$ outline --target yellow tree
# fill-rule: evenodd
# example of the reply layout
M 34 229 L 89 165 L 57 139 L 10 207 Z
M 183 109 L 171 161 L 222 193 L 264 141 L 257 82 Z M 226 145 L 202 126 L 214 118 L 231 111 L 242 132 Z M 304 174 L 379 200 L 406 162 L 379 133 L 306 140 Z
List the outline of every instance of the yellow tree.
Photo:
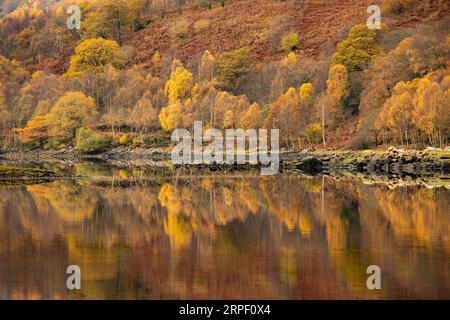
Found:
M 281 134 L 285 139 L 285 144 L 290 148 L 295 138 L 299 138 L 299 126 L 301 117 L 300 108 L 300 98 L 298 92 L 295 88 L 289 88 L 287 92 L 279 97 L 271 106 L 264 122 L 264 127 L 268 129 L 279 129 Z
M 89 39 L 82 42 L 75 48 L 75 55 L 71 57 L 69 68 L 67 72 L 67 76 L 72 77 L 80 77 L 84 72 L 89 71 L 96 73 L 102 73 L 104 70 L 106 65 L 110 64 L 116 68 L 121 69 L 126 65 L 128 59 L 126 52 L 122 50 L 116 42 L 112 40 L 106 40 L 102 38 L 96 38 L 92 39 Z
M 131 110 L 128 121 L 132 125 L 139 129 L 141 135 L 149 128 L 157 128 L 159 123 L 158 122 L 158 114 L 157 110 L 153 107 L 152 102 L 152 98 L 150 92 L 146 92 L 143 97 L 139 100 Z
M 215 59 L 213 55 L 207 50 L 203 53 L 203 54 L 200 61 L 199 70 L 199 81 L 210 81 L 214 78 L 215 74 Z
M 4 125 L 9 124 L 9 127 L 17 126 L 18 112 L 12 112 L 16 109 L 17 96 L 20 89 L 23 84 L 29 76 L 28 72 L 26 71 L 18 61 L 14 60 L 10 60 L 0 55 L 0 94 L 2 95 L 3 105 L 3 112 L 5 116 L 3 123 Z M 9 113 L 10 117 L 6 117 L 5 109 Z
M 342 106 L 343 102 L 349 95 L 349 89 L 348 72 L 344 65 L 337 64 L 330 67 L 327 83 L 327 90 L 325 95 L 321 96 L 318 100 L 318 108 L 320 109 L 322 121 L 322 131 L 324 148 L 326 148 L 325 130 L 327 124 L 330 124 L 333 128 L 340 124 L 339 123 L 343 121 L 343 110 Z
M 124 30 L 129 28 L 132 20 L 136 18 L 135 12 L 127 7 L 127 1 L 123 0 L 99 0 L 92 3 L 89 8 L 91 10 L 85 10 L 86 17 L 82 25 L 83 27 L 83 38 L 86 39 L 100 37 L 117 40 L 117 41 L 121 46 L 122 44 Z M 132 0 L 128 5 L 135 5 L 136 0 Z
M 288 84 L 299 64 L 299 60 L 297 54 L 293 52 L 291 52 L 278 63 L 276 73 L 272 81 L 271 86 L 271 98 L 275 99 L 285 92 L 286 88 Z
M 424 134 L 428 135 L 431 144 L 436 144 L 437 141 L 440 147 L 444 145 L 444 140 L 447 134 L 450 123 L 449 114 L 449 108 L 450 104 L 449 100 L 449 90 L 445 91 L 445 82 L 449 80 L 444 79 L 441 84 L 431 80 L 429 76 L 428 76 L 421 79 L 418 83 L 416 92 L 414 98 L 414 112 L 413 119 L 414 123 Z M 450 80 L 450 76 L 446 77 Z
M 336 52 L 333 57 L 333 62 L 336 64 L 341 64 L 345 66 L 348 71 L 353 71 L 360 70 L 367 66 L 371 59 L 379 50 L 378 42 L 380 34 L 380 30 L 371 30 L 365 25 L 357 25 L 350 29 L 348 37 L 337 45 Z
M 165 88 L 165 92 L 168 97 L 170 103 L 174 103 L 177 100 L 182 100 L 188 98 L 191 94 L 194 83 L 192 74 L 187 70 L 182 67 L 176 67 L 174 71 L 171 74 L 170 79 L 166 83 Z
M 162 109 L 159 115 L 160 124 L 163 129 L 167 131 L 171 131 L 180 128 L 183 124 L 183 106 L 179 100 L 176 100 L 170 104 Z
M 0 130 L 4 130 L 4 129 L 9 127 L 8 125 L 11 120 L 11 114 L 8 110 L 6 102 L 6 98 L 4 92 L 2 83 L 0 81 Z
M 261 114 L 261 110 L 260 106 L 256 103 L 252 103 L 254 104 L 250 105 L 246 112 L 244 113 L 239 122 L 239 126 L 244 129 L 258 128 L 259 126 L 260 118 Z
M 215 102 L 217 94 L 217 90 L 215 88 L 215 81 L 203 81 L 194 85 L 192 92 L 192 96 L 190 109 L 192 113 L 192 118 L 196 120 L 200 120 L 206 123 L 212 123 L 214 118 L 214 112 Z
M 315 98 L 314 91 L 314 86 L 310 83 L 305 83 L 303 84 L 302 84 L 299 90 L 299 96 L 300 110 L 302 121 L 305 129 L 309 123 L 310 123 L 313 112 L 313 107 Z
M 341 103 L 343 99 L 345 99 L 349 94 L 348 70 L 344 66 L 340 64 L 336 64 L 331 67 L 329 72 L 329 76 L 327 82 L 327 94 L 336 99 L 338 103 Z
M 19 129 L 18 132 L 19 136 L 19 140 L 21 143 L 39 146 L 43 145 L 48 138 L 48 120 L 46 116 L 38 116 L 27 122 L 27 124 L 24 129 Z
M 77 129 L 88 124 L 96 116 L 97 112 L 93 98 L 85 96 L 82 92 L 66 92 L 52 108 L 47 116 L 48 117 L 49 133 L 50 136 L 56 144 L 70 142 L 75 136 Z
M 50 101 L 53 105 L 62 94 L 63 92 L 63 87 L 62 82 L 59 76 L 40 71 L 36 71 L 30 80 L 22 86 L 18 99 L 18 116 L 19 124 L 24 124 L 34 116 L 40 102 L 46 100 Z
M 250 104 L 246 95 L 236 96 L 224 91 L 220 91 L 216 96 L 214 110 L 213 125 L 219 128 L 229 128 L 236 127 L 238 124 L 242 114 L 247 109 Z
M 377 129 L 388 130 L 393 133 L 394 137 L 400 138 L 401 144 L 409 145 L 409 140 L 411 137 L 410 132 L 413 125 L 413 102 L 416 89 L 419 81 L 416 78 L 414 81 L 408 82 L 400 82 L 395 86 L 393 95 L 384 104 L 376 123 Z

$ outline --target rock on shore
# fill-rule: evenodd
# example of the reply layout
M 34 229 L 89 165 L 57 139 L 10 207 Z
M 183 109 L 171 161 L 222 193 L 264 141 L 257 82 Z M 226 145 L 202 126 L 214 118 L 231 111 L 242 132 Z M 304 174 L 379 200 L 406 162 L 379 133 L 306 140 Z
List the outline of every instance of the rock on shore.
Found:
M 372 172 L 386 174 L 419 174 L 429 172 L 448 174 L 450 173 L 450 150 L 428 150 L 422 151 L 398 149 L 394 147 L 390 147 L 387 151 L 335 151 L 313 152 L 305 152 L 285 154 L 282 158 L 284 167 L 295 167 L 301 171 L 313 173 L 320 169 L 328 171 Z

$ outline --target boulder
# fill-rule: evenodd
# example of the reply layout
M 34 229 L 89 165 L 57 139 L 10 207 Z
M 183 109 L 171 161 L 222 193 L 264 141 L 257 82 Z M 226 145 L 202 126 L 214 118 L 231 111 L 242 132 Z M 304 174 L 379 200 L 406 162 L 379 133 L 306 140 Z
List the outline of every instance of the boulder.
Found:
M 322 171 L 323 169 L 323 162 L 321 161 L 317 158 L 313 156 L 309 156 L 304 158 L 297 164 L 297 168 L 302 171 L 310 173 L 317 173 Z

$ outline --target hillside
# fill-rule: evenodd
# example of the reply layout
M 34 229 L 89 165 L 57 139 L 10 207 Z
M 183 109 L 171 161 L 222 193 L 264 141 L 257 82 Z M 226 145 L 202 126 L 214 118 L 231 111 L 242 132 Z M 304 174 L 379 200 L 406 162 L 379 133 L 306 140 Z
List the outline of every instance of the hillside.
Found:
M 394 145 L 421 148 L 428 145 L 443 147 L 450 141 L 450 2 L 443 0 L 380 0 L 374 2 L 382 7 L 382 28 L 373 31 L 366 26 L 368 6 L 374 4 L 373 0 L 344 0 L 337 2 L 317 0 L 292 1 L 246 0 L 224 2 L 199 0 L 189 2 L 170 0 L 78 0 L 82 13 L 81 29 L 67 30 L 67 1 L 35 1 L 29 0 L 0 20 L 0 135 L 5 146 L 29 146 L 53 149 L 75 146 L 86 151 L 100 151 L 119 145 L 148 147 L 167 143 L 170 132 L 179 127 L 191 128 L 195 119 L 217 128 L 279 128 L 282 134 L 282 146 L 288 149 L 309 148 L 384 148 Z
M 365 23 L 369 15 L 366 11 L 368 6 L 374 4 L 381 6 L 381 0 L 343 0 L 339 1 L 315 0 L 275 1 L 269 0 L 239 1 L 231 1 L 223 7 L 217 4 L 209 10 L 199 4 L 187 5 L 181 16 L 177 8 L 168 7 L 163 19 L 153 16 L 150 23 L 143 30 L 127 33 L 125 43 L 133 48 L 135 53 L 135 61 L 151 69 L 151 58 L 157 51 L 164 57 L 175 57 L 190 67 L 194 66 L 204 50 L 208 50 L 215 56 L 225 52 L 245 47 L 252 51 L 260 62 L 279 60 L 284 56 L 277 48 L 283 34 L 287 32 L 298 32 L 301 36 L 301 44 L 296 51 L 300 56 L 316 57 L 320 54 L 326 44 L 336 44 L 351 26 Z M 387 22 L 392 29 L 412 28 L 419 23 L 437 21 L 450 14 L 450 3 L 445 0 L 435 0 L 425 5 L 420 0 L 406 12 L 395 18 L 383 15 L 382 22 Z M 26 64 L 27 68 L 32 72 L 45 69 L 60 74 L 67 70 L 70 54 Z M 170 28 L 179 21 L 186 21 L 190 32 L 184 40 L 175 40 Z M 203 33 L 195 33 L 194 26 L 197 21 L 209 21 L 208 31 Z
M 254 1 L 238 1 L 222 7 L 218 7 L 208 10 L 194 7 L 187 9 L 182 18 L 177 13 L 173 13 L 164 20 L 152 24 L 142 31 L 134 35 L 131 42 L 137 49 L 138 53 L 137 58 L 139 62 L 148 63 L 148 57 L 157 51 L 163 54 L 171 54 L 185 62 L 197 57 L 207 49 L 214 55 L 244 47 L 248 48 L 257 56 L 259 61 L 281 59 L 282 55 L 278 50 L 278 44 L 282 34 L 286 32 L 298 32 L 301 36 L 301 46 L 297 51 L 303 55 L 310 56 L 317 56 L 320 52 L 322 46 L 328 41 L 335 42 L 342 31 L 350 25 L 364 22 L 367 17 L 366 11 L 367 5 L 373 1 L 356 1 L 347 0 L 336 2 L 331 5 L 325 1 L 285 2 L 278 2 L 263 0 Z M 192 26 L 197 21 L 205 19 L 210 21 L 210 28 L 206 34 L 195 34 L 191 27 L 187 40 L 173 41 L 170 32 L 170 25 L 179 19 L 185 19 Z
M 133 35 L 129 43 L 138 51 L 136 58 L 138 62 L 148 65 L 153 54 L 158 51 L 163 55 L 168 54 L 191 64 L 193 57 L 198 58 L 205 49 L 216 55 L 243 47 L 247 47 L 254 52 L 260 61 L 281 59 L 283 55 L 278 50 L 278 44 L 283 32 L 298 32 L 301 38 L 301 46 L 296 50 L 300 55 L 317 57 L 327 42 L 334 44 L 342 37 L 344 32 L 351 26 L 365 23 L 369 15 L 366 12 L 368 6 L 374 4 L 381 5 L 381 0 L 344 0 L 336 1 L 316 0 L 290 1 L 246 0 L 228 3 L 224 8 L 217 6 L 209 11 L 197 6 L 187 8 L 181 18 L 176 9 L 167 14 L 166 19 L 151 24 L 143 30 Z M 391 23 L 393 28 L 403 28 L 412 27 L 418 23 L 429 20 L 429 13 L 434 12 L 432 20 L 438 20 L 450 13 L 450 3 L 444 0 L 432 1 L 430 5 L 425 8 L 421 6 L 421 2 L 410 11 L 395 19 L 384 17 Z M 190 26 L 189 35 L 186 40 L 174 41 L 170 31 L 170 26 L 180 19 L 186 20 Z M 192 27 L 198 20 L 209 20 L 210 26 L 207 33 L 196 35 Z

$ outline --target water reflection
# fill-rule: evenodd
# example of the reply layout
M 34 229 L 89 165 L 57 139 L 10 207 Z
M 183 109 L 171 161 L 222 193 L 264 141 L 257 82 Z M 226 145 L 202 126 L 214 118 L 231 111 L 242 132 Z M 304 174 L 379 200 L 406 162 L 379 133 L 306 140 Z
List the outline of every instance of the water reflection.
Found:
M 143 179 L 140 170 L 114 170 L 77 166 L 74 170 L 91 178 L 20 187 L 0 188 L 0 299 L 139 299 L 181 298 L 196 299 L 274 299 L 421 298 L 450 298 L 450 192 L 444 188 L 409 186 L 392 189 L 381 185 L 367 185 L 355 180 L 323 177 L 311 178 L 289 175 L 270 177 L 242 174 L 231 177 L 215 174 L 170 178 L 159 176 Z M 66 290 L 66 267 L 73 264 L 79 265 L 82 272 L 82 290 L 74 292 Z M 372 264 L 380 265 L 382 272 L 382 290 L 369 291 L 366 287 L 366 267 Z

